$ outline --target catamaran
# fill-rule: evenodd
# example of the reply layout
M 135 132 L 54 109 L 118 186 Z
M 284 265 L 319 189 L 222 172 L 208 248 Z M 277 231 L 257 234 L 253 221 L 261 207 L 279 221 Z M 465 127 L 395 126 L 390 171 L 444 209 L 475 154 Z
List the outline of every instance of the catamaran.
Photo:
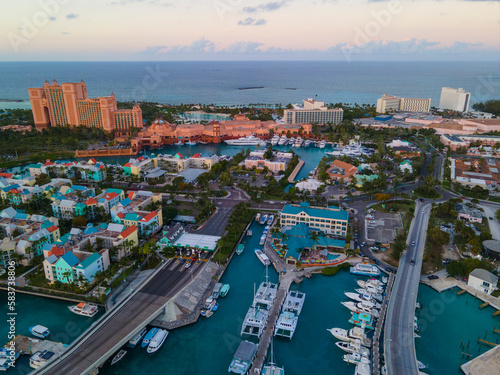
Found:
M 130 339 L 127 345 L 128 347 L 133 348 L 141 341 L 147 332 L 147 328 L 145 327 Z
M 275 364 L 274 360 L 273 341 L 271 338 L 271 360 L 268 364 L 263 366 L 263 371 L 262 369 L 261 375 L 285 375 L 284 369 L 283 367 L 279 367 Z
M 150 355 L 151 354 L 157 351 L 163 344 L 169 333 L 168 331 L 160 328 L 151 340 L 148 346 L 147 351 Z
M 81 302 L 83 303 L 79 303 L 76 305 L 70 306 L 68 307 L 70 311 L 76 314 L 89 317 L 92 317 L 96 315 L 98 311 L 98 306 L 94 304 L 90 303 L 85 303 Z
M 294 313 L 290 311 L 283 311 L 280 315 L 276 324 L 274 335 L 276 336 L 280 336 L 292 339 L 298 323 L 298 316 Z
M 244 320 L 240 334 L 242 335 L 248 335 L 260 337 L 265 327 L 266 322 L 268 318 L 269 312 L 268 310 L 259 308 L 253 304 L 252 305 L 247 312 Z
M 255 294 L 254 301 L 253 305 L 258 306 L 263 306 L 265 309 L 270 310 L 277 295 L 278 285 L 274 283 L 269 282 L 268 272 L 268 268 L 266 265 L 266 272 L 265 281 L 261 283 Z
M 246 374 L 249 369 L 257 351 L 257 345 L 251 342 L 245 340 L 241 342 L 234 356 L 228 369 L 228 372 L 230 372 L 241 375 Z

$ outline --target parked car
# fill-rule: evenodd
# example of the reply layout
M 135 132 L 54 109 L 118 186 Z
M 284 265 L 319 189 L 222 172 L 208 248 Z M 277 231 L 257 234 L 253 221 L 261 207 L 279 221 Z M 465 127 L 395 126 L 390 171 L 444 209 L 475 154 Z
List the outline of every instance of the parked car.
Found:
M 435 275 L 430 275 L 429 274 L 428 279 L 431 280 L 439 279 L 439 276 Z
M 415 246 L 415 241 L 412 241 L 411 244 L 411 246 Z
M 410 262 L 411 265 L 415 265 L 415 261 L 413 258 Z

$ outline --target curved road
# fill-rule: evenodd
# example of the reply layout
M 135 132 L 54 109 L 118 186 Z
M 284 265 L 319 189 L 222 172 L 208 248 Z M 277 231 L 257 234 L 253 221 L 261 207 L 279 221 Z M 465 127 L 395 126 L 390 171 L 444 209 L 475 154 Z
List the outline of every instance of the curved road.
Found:
M 408 237 L 409 246 L 401 258 L 387 312 L 385 328 L 385 340 L 384 345 L 387 374 L 392 375 L 418 375 L 416 360 L 414 333 L 413 327 L 416 303 L 424 249 L 431 206 L 431 202 L 423 203 L 417 202 L 416 215 L 412 224 Z

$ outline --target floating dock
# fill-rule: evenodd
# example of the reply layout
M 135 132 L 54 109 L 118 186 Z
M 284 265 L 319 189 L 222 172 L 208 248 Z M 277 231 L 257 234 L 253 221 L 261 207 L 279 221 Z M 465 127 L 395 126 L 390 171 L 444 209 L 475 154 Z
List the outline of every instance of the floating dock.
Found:
M 14 338 L 14 344 L 17 351 L 24 355 L 31 355 L 39 351 L 48 350 L 54 352 L 56 356 L 59 356 L 67 350 L 68 345 L 61 343 L 48 340 L 45 340 L 27 337 L 28 336 L 19 335 Z M 5 345 L 8 346 L 9 344 Z

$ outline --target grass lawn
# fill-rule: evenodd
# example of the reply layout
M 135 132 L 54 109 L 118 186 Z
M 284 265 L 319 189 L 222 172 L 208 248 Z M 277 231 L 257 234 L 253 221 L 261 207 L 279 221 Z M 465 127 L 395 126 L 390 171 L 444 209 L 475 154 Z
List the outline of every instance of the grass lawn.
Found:
M 444 188 L 451 191 L 451 181 L 445 180 L 444 182 L 443 180 L 442 187 Z

